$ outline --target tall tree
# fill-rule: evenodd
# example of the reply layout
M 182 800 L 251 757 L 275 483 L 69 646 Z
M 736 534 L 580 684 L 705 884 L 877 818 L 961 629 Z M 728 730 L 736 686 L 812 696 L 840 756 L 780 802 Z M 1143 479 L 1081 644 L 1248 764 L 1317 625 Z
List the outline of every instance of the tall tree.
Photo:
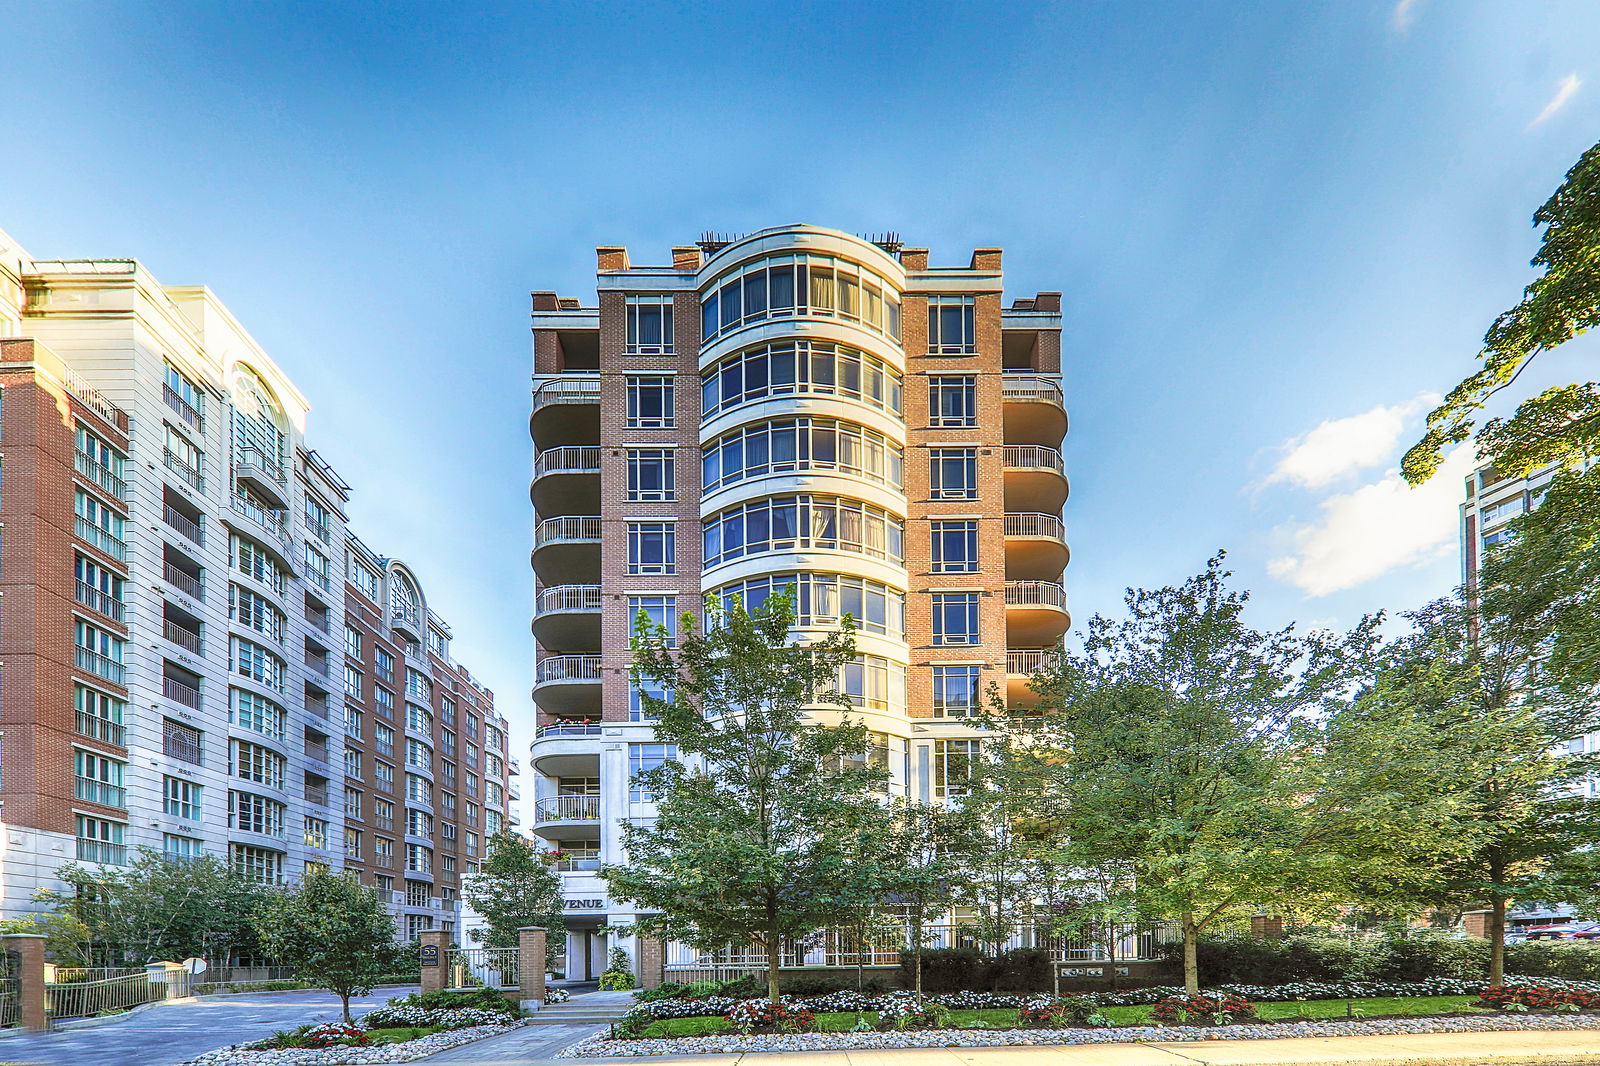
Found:
M 657 797 L 657 819 L 623 825 L 628 864 L 602 870 L 614 898 L 657 912 L 639 920 L 645 930 L 710 951 L 755 945 L 766 955 L 769 996 L 776 1002 L 783 944 L 849 917 L 872 886 L 862 884 L 852 860 L 860 851 L 852 841 L 884 817 L 882 798 L 886 772 L 868 760 L 868 731 L 849 717 L 850 704 L 837 690 L 841 667 L 856 657 L 850 627 L 807 644 L 792 640 L 793 595 L 774 595 L 753 612 L 741 600 L 707 601 L 705 630 L 687 613 L 675 648 L 664 630 L 641 615 L 635 626 L 633 679 L 659 740 L 676 748 L 678 758 L 636 777 L 637 784 Z
M 1183 936 L 1185 985 L 1198 990 L 1197 941 L 1203 930 L 1277 896 L 1307 870 L 1307 857 L 1320 854 L 1314 838 L 1330 830 L 1309 817 L 1297 767 L 1309 757 L 1295 719 L 1328 711 L 1362 675 L 1375 624 L 1370 618 L 1345 638 L 1328 632 L 1256 631 L 1242 620 L 1247 595 L 1228 590 L 1221 555 L 1178 587 L 1127 591 L 1125 619 L 1093 617 L 1079 652 L 1063 651 L 1034 684 L 1041 698 L 1035 714 L 1005 719 L 1000 758 L 1040 782 L 1039 810 L 1083 854 L 1126 866 L 1143 909 L 1177 923 Z
M 1584 152 L 1554 194 L 1533 216 L 1533 225 L 1546 227 L 1532 265 L 1544 271 L 1526 287 L 1522 301 L 1498 317 L 1487 332 L 1481 354 L 1482 368 L 1456 386 L 1429 416 L 1426 436 L 1405 455 L 1401 470 L 1414 485 L 1430 478 L 1442 463 L 1444 448 L 1468 439 L 1477 416 L 1492 395 L 1511 385 L 1534 358 L 1600 323 L 1600 143 Z M 1521 475 L 1551 463 L 1571 466 L 1600 453 L 1600 382 L 1556 386 L 1521 404 L 1510 418 L 1490 420 L 1478 433 L 1479 450 L 1506 473 Z
M 389 969 L 395 956 L 394 921 L 376 891 L 361 885 L 353 874 L 309 872 L 297 887 L 267 896 L 255 924 L 266 953 L 294 969 L 302 978 L 328 988 L 340 997 L 343 1020 L 351 1021 L 349 1002 L 353 995 L 365 995 Z
M 487 948 L 517 948 L 522 927 L 539 926 L 547 929 L 547 967 L 553 967 L 565 952 L 564 904 L 561 880 L 553 868 L 551 856 L 534 846 L 531 841 L 505 828 L 490 837 L 479 872 L 464 879 L 462 889 L 464 898 L 485 920 L 488 926 L 483 938 Z

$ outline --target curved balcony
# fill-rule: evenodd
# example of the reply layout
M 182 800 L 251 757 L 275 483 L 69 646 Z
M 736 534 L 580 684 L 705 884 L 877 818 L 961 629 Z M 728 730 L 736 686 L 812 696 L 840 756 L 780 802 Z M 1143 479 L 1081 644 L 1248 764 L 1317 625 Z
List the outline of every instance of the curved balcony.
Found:
M 564 722 L 551 722 L 539 726 L 534 740 L 530 745 L 530 770 L 549 778 L 599 778 L 600 766 L 597 738 L 603 735 L 603 727 L 598 724 L 584 724 Z
M 1063 391 L 1058 379 L 1040 375 L 1007 373 L 1002 376 L 1002 393 L 1005 441 L 1016 444 L 1058 445 L 1068 431 L 1068 418 L 1064 405 Z
M 530 419 L 530 434 L 537 443 L 544 446 L 565 445 L 595 445 L 599 443 L 599 414 L 600 382 L 597 374 L 567 376 L 548 380 L 534 389 Z
M 536 513 L 547 515 L 585 514 L 600 511 L 600 485 L 601 451 L 599 446 L 582 445 L 546 448 L 536 454 L 530 493 Z
M 1006 554 L 1006 577 L 1013 579 L 1058 579 L 1070 560 L 1070 551 L 1066 542 L 1064 524 L 1059 515 L 1029 512 L 1005 514 L 1003 520 Z
M 554 716 L 582 716 L 599 717 L 601 704 L 601 656 L 597 654 L 569 654 L 548 656 L 538 661 L 532 695 L 541 709 Z
M 1055 644 L 1070 626 L 1071 619 L 1065 590 L 1059 582 L 1040 580 L 1006 580 L 1005 585 L 1005 600 L 1009 643 L 1019 646 L 1043 647 Z
M 601 817 L 601 797 L 597 795 L 556 795 L 535 799 L 533 818 L 535 832 L 545 828 L 560 825 L 598 824 Z
M 1040 648 L 1008 648 L 1006 661 L 1007 688 L 1007 707 L 1034 707 L 1040 696 L 1028 685 L 1032 677 L 1047 665 L 1052 650 Z
M 1059 448 L 1040 445 L 1005 445 L 1004 450 L 1004 495 L 1006 511 L 1059 514 L 1069 494 L 1063 456 Z
M 536 526 L 531 563 L 541 583 L 556 584 L 551 579 L 557 577 L 568 579 L 588 577 L 597 582 L 599 577 L 601 529 L 601 519 L 597 516 L 563 516 L 545 519 Z
M 592 651 L 600 647 L 600 631 L 601 590 L 599 585 L 584 585 L 572 584 L 540 589 L 532 630 L 540 646 L 553 652 Z

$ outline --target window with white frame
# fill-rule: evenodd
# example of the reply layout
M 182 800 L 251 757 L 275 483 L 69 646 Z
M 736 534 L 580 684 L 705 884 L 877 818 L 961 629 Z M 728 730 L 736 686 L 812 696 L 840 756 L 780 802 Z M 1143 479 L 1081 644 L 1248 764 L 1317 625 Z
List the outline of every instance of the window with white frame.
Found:
M 969 717 L 978 713 L 980 668 L 975 665 L 933 666 L 933 713 L 935 717 Z
M 378 602 L 380 578 L 376 571 L 357 560 L 352 553 L 350 558 L 349 573 L 352 582 L 361 593 L 374 603 Z
M 976 740 L 939 740 L 934 742 L 933 764 L 934 792 L 937 798 L 963 797 L 970 794 L 976 773 L 980 742 Z
M 198 783 L 181 778 L 169 776 L 163 776 L 164 812 L 167 816 L 189 821 L 200 821 L 202 816 L 202 786 Z
M 628 295 L 626 299 L 626 354 L 671 354 L 674 350 L 673 315 L 673 303 L 671 295 Z
M 358 659 L 362 656 L 362 632 L 347 624 L 344 630 L 344 644 L 346 653 Z
M 286 615 L 264 597 L 239 585 L 230 584 L 230 616 L 241 625 L 256 631 L 282 644 L 286 623 Z
M 975 331 L 975 295 L 929 295 L 928 300 L 928 353 L 933 354 L 970 354 L 976 352 Z
M 431 848 L 418 844 L 406 844 L 406 868 L 407 872 L 431 873 L 433 866 L 432 860 L 433 856 Z
M 969 573 L 978 571 L 978 522 L 974 520 L 936 520 L 931 523 L 932 539 L 932 570 L 937 573 Z
M 665 630 L 664 642 L 667 647 L 675 646 L 677 631 L 676 597 L 671 595 L 642 595 L 628 597 L 628 619 L 630 628 L 636 625 L 641 612 L 652 626 L 661 626 Z
M 285 780 L 286 760 L 284 756 L 264 746 L 244 741 L 235 740 L 230 742 L 231 764 L 232 773 L 239 778 L 282 790 Z
M 319 551 L 307 544 L 304 548 L 304 560 L 308 575 L 317 585 L 326 590 L 330 587 L 329 559 Z
M 242 831 L 277 837 L 283 836 L 286 808 L 284 804 L 264 796 L 242 791 L 229 791 L 230 827 Z
M 629 744 L 630 790 L 630 801 L 635 802 L 655 802 L 656 797 L 638 777 L 642 774 L 677 759 L 677 745 L 650 743 L 648 744 Z
M 235 688 L 230 688 L 230 705 L 232 720 L 235 724 L 278 740 L 283 740 L 286 734 L 287 713 L 285 709 L 262 695 Z
M 234 871 L 245 880 L 262 884 L 281 884 L 284 878 L 284 853 L 275 850 L 240 844 L 230 844 L 230 863 Z
M 627 454 L 627 468 L 628 478 L 627 497 L 629 501 L 650 502 L 673 501 L 675 496 L 674 450 L 669 448 L 629 448 Z
M 328 543 L 332 513 L 331 509 L 309 494 L 304 497 L 304 526 L 323 542 Z
M 677 525 L 672 521 L 641 521 L 627 523 L 628 558 L 628 574 L 676 574 L 675 534 Z
M 391 764 L 375 760 L 374 765 L 374 780 L 378 787 L 387 792 L 393 792 L 394 782 L 394 768 Z
M 675 401 L 673 376 L 628 376 L 626 384 L 626 408 L 627 428 L 638 429 L 675 428 Z
M 230 640 L 235 669 L 237 673 L 281 692 L 284 687 L 285 662 L 266 648 L 251 641 L 233 636 Z
M 395 657 L 388 651 L 380 647 L 375 649 L 375 673 L 379 680 L 392 683 L 394 679 Z
M 286 586 L 286 575 L 273 556 L 258 543 L 244 536 L 233 534 L 230 539 L 234 565 L 238 571 L 269 587 L 282 596 Z
M 173 834 L 163 834 L 163 856 L 170 860 L 187 862 L 198 859 L 204 855 L 203 843 L 201 839 Z
M 939 428 L 975 428 L 977 424 L 976 389 L 977 377 L 969 375 L 936 375 L 929 378 L 929 393 L 930 425 Z
M 346 786 L 344 810 L 347 818 L 358 820 L 362 819 L 362 800 L 363 796 L 362 791 Z
M 959 593 L 933 593 L 933 633 L 935 645 L 969 645 L 979 643 L 978 626 L 979 594 L 975 592 Z
M 976 448 L 934 448 L 929 450 L 931 496 L 936 499 L 977 499 Z
M 343 671 L 343 688 L 345 694 L 357 699 L 363 698 L 363 672 L 352 665 L 346 664 Z

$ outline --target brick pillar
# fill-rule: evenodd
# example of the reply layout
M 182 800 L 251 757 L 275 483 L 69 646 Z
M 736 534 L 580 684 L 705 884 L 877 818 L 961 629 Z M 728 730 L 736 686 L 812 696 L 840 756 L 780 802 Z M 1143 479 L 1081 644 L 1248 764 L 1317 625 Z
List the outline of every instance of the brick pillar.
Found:
M 664 943 L 657 938 L 641 934 L 636 939 L 638 977 L 641 989 L 656 989 L 664 982 Z
M 449 960 L 450 932 L 445 930 L 427 930 L 420 933 L 422 959 L 420 979 L 421 991 L 425 993 L 440 991 L 447 987 L 447 965 Z
M 1277 939 L 1282 938 L 1284 934 L 1282 917 L 1277 916 L 1256 915 L 1251 917 L 1251 935 L 1257 939 Z
M 37 934 L 10 934 L 3 938 L 4 950 L 16 952 L 18 957 L 19 1023 L 29 1031 L 45 1031 L 49 1025 L 46 1010 L 45 979 L 45 937 Z
M 521 927 L 519 931 L 519 945 L 520 1005 L 527 1010 L 536 1010 L 543 1006 L 545 997 L 546 953 L 546 930 L 541 927 Z
M 1466 911 L 1462 916 L 1463 930 L 1467 935 L 1480 938 L 1487 938 L 1491 912 L 1487 910 Z

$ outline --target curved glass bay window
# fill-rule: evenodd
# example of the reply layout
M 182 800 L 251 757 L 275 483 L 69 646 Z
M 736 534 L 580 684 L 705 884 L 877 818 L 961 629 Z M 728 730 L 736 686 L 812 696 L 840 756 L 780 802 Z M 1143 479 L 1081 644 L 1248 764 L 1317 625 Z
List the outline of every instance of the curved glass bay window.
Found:
M 739 596 L 748 611 L 758 611 L 772 594 L 794 589 L 796 616 L 795 625 L 804 628 L 836 625 L 845 614 L 851 615 L 860 630 L 902 639 L 905 631 L 905 597 L 902 591 L 872 580 L 853 576 L 821 573 L 791 573 L 767 576 L 722 586 L 712 593 L 727 601 Z
M 904 532 L 902 519 L 877 507 L 854 500 L 828 496 L 799 495 L 772 497 L 721 511 L 704 521 L 704 564 L 709 567 L 741 557 L 764 552 L 816 549 L 835 549 L 902 563 Z
M 847 260 L 815 255 L 776 255 L 748 262 L 719 277 L 702 297 L 702 336 L 706 343 L 727 330 L 764 319 L 799 315 L 836 317 L 857 322 L 897 340 L 900 336 L 900 299 L 890 283 L 872 270 Z
M 705 444 L 702 453 L 702 486 L 705 493 L 748 478 L 808 471 L 835 471 L 860 476 L 899 489 L 903 482 L 903 453 L 900 447 L 877 432 L 833 419 L 803 417 L 771 420 L 734 430 Z
M 906 669 L 903 665 L 875 655 L 862 655 L 852 662 L 845 663 L 840 667 L 839 694 L 853 706 L 877 710 L 904 710 L 906 695 Z
M 881 359 L 845 345 L 814 342 L 785 342 L 742 350 L 726 358 L 702 372 L 702 419 L 706 419 L 738 405 L 784 395 L 840 396 L 860 401 L 898 416 L 903 410 L 903 384 L 901 375 Z

